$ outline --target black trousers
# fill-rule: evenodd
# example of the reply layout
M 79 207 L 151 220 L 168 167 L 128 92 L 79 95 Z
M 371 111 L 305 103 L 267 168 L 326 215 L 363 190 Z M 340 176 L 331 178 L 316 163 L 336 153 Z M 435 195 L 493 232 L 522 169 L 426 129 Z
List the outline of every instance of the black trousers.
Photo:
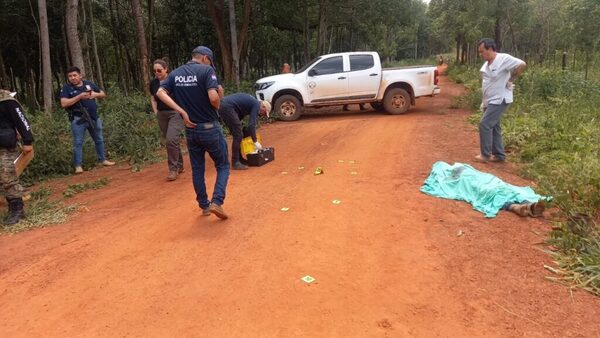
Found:
M 245 162 L 245 160 L 242 156 L 241 151 L 241 142 L 243 138 L 250 136 L 248 129 L 249 128 L 243 127 L 242 122 L 240 118 L 234 109 L 226 107 L 222 107 L 219 111 L 220 116 L 230 132 L 232 136 L 231 157 L 231 161 L 232 165 L 239 162 Z

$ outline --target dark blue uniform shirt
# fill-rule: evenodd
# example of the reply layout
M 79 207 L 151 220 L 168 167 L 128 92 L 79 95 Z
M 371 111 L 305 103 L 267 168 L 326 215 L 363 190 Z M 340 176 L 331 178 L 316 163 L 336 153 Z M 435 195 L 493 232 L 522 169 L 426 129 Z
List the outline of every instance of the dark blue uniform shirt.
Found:
M 197 123 L 218 122 L 219 119 L 217 110 L 211 104 L 208 94 L 208 89 L 213 89 L 217 90 L 218 86 L 217 76 L 211 66 L 198 63 L 194 61 L 191 61 L 186 64 L 172 71 L 165 81 L 161 82 L 161 87 L 171 94 L 175 102 L 187 112 L 191 121 Z
M 237 114 L 241 121 L 246 115 L 249 115 L 248 128 L 251 136 L 254 142 L 257 142 L 256 135 L 256 126 L 260 109 L 260 102 L 254 97 L 248 94 L 244 93 L 237 93 L 224 97 L 221 101 L 221 107 L 224 109 L 229 108 L 234 110 Z
M 60 95 L 61 98 L 66 98 L 70 99 L 80 94 L 80 93 L 89 91 L 90 89 L 95 92 L 101 92 L 100 88 L 94 83 L 87 80 L 82 80 L 83 84 L 78 87 L 74 86 L 69 83 L 65 84 L 61 90 Z M 74 106 L 67 107 L 67 110 L 72 109 L 77 110 L 77 106 L 79 105 L 79 102 L 86 108 L 90 116 L 93 120 L 97 120 L 97 105 L 95 99 L 83 99 L 73 105 Z

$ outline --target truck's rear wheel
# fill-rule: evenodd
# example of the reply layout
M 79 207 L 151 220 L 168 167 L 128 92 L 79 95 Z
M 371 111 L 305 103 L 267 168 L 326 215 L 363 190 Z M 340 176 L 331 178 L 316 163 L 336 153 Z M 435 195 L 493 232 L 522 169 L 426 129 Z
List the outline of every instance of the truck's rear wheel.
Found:
M 394 88 L 387 91 L 384 97 L 383 104 L 386 111 L 390 114 L 402 114 L 406 112 L 410 108 L 411 100 L 410 96 L 407 91 L 401 88 Z
M 302 112 L 302 106 L 298 98 L 292 95 L 283 95 L 277 99 L 275 103 L 275 111 L 279 116 L 281 120 L 286 121 L 292 121 L 297 120 L 301 116 Z

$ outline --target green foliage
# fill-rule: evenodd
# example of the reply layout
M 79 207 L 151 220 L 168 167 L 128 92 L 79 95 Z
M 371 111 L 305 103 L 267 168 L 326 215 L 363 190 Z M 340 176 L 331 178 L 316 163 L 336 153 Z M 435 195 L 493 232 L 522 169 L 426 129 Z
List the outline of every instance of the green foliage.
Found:
M 128 160 L 130 164 L 138 164 L 150 161 L 154 161 L 159 158 L 156 151 L 160 146 L 160 132 L 156 117 L 151 111 L 149 99 L 140 93 L 136 93 L 128 95 L 125 95 L 116 87 L 110 90 L 106 99 L 102 101 L 102 105 L 100 110 L 104 123 L 104 135 L 107 151 L 110 157 L 124 158 Z
M 53 224 L 63 223 L 67 220 L 69 215 L 77 209 L 77 204 L 65 205 L 59 201 L 51 201 L 49 198 L 52 193 L 51 188 L 43 187 L 31 194 L 31 200 L 26 203 L 25 209 L 27 217 L 11 227 L 1 228 L 0 232 L 9 233 L 14 233 L 37 227 Z M 5 211 L 1 217 L 3 218 L 7 215 Z
M 481 101 L 481 92 L 479 74 L 478 68 L 473 67 L 452 65 L 447 68 L 447 74 L 454 82 L 462 84 L 467 88 L 467 94 L 453 102 L 453 108 L 465 108 L 475 110 L 479 109 Z
M 109 184 L 109 180 L 106 176 L 93 182 L 89 182 L 69 185 L 67 189 L 63 193 L 64 198 L 70 198 L 74 196 L 79 193 L 89 190 L 96 190 Z
M 554 259 L 558 269 L 550 269 L 559 276 L 549 278 L 549 279 L 579 287 L 600 296 L 600 236 L 597 235 L 597 229 L 595 233 L 577 233 L 573 232 L 573 228 L 563 225 L 558 229 L 553 231 L 549 243 L 558 248 L 559 252 L 550 252 Z
M 128 160 L 131 165 L 139 165 L 145 162 L 158 160 L 160 156 L 157 151 L 160 147 L 160 133 L 155 116 L 150 111 L 149 99 L 141 94 L 133 94 L 126 96 L 117 89 L 113 89 L 108 92 L 107 98 L 100 101 L 99 113 L 103 120 L 103 132 L 106 150 L 109 158 Z M 22 183 L 29 184 L 52 177 L 73 173 L 72 158 L 72 136 L 66 111 L 58 110 L 51 116 L 35 111 L 30 111 L 28 115 L 36 141 L 34 142 L 35 158 L 21 176 Z M 92 167 L 96 161 L 94 146 L 90 136 L 86 133 L 84 148 L 84 167 Z
M 554 254 L 561 276 L 555 280 L 568 281 L 600 295 L 600 238 L 598 234 L 596 220 L 600 219 L 600 110 L 600 81 L 585 81 L 581 73 L 534 67 L 529 67 L 516 84 L 515 101 L 511 106 L 502 121 L 504 140 L 507 147 L 524 165 L 522 170 L 525 175 L 539 183 L 539 193 L 553 197 L 553 202 L 562 213 L 559 229 L 554 231 L 549 242 L 560 250 Z M 469 91 L 465 99 L 471 109 L 477 107 L 481 99 L 477 68 L 461 67 L 451 67 L 448 72 L 452 78 L 466 84 Z

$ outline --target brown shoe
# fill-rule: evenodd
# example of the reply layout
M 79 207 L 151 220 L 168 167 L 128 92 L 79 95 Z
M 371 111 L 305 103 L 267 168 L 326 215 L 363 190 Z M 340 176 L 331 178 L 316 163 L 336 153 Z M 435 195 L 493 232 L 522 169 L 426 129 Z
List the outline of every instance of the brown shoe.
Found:
M 210 216 L 211 214 L 210 209 L 209 211 L 209 207 L 205 208 L 203 208 L 202 211 L 202 216 Z
M 214 214 L 221 219 L 223 219 L 223 220 L 228 218 L 228 216 L 224 211 L 222 207 L 222 206 L 212 203 L 211 204 L 209 208 L 209 211 Z
M 185 168 L 181 167 L 178 169 L 178 173 L 180 174 L 185 172 Z
M 173 181 L 177 179 L 178 173 L 177 171 L 170 171 L 168 177 L 167 175 L 167 180 L 169 181 Z

